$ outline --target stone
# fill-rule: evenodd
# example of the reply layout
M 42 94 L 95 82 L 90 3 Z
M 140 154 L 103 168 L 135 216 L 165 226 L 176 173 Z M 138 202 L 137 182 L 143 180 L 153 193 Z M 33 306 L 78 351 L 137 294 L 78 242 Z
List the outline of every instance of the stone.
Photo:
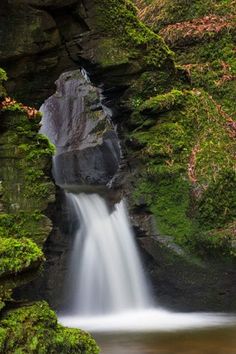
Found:
M 47 135 L 50 140 L 57 147 L 57 152 L 54 158 L 54 177 L 58 185 L 89 184 L 107 184 L 113 177 L 119 168 L 120 156 L 120 150 L 118 137 L 108 112 L 101 103 L 101 91 L 94 86 L 78 70 L 62 74 L 56 82 L 57 88 L 56 93 L 45 101 L 41 109 L 43 115 L 41 133 Z

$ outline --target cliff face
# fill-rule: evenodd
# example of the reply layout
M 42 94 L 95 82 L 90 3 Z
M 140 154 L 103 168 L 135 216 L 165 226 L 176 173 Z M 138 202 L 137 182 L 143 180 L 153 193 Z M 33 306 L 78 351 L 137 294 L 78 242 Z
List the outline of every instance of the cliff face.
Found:
M 46 1 L 4 1 L 0 11 L 1 25 L 0 64 L 8 73 L 9 79 L 7 86 L 8 91 L 24 101 L 39 105 L 52 92 L 54 82 L 62 72 L 83 66 L 89 69 L 93 79 L 108 86 L 114 85 L 119 86 L 128 84 L 130 77 L 148 68 L 163 66 L 164 62 L 169 65 L 169 69 L 173 71 L 173 64 L 170 58 L 170 53 L 161 38 L 149 30 L 137 20 L 134 8 L 131 2 L 101 1 L 60 1 L 54 2 Z
M 173 91 L 141 103 L 133 120 L 137 125 L 137 115 L 145 120 L 147 128 L 143 129 L 144 125 L 137 127 L 133 136 L 144 146 L 144 152 L 151 154 L 149 179 L 143 182 L 137 195 L 144 193 L 156 194 L 147 203 L 156 216 L 161 233 L 174 235 L 178 242 L 193 246 L 203 253 L 206 251 L 216 255 L 235 254 L 235 127 L 236 109 L 234 96 L 236 91 L 235 50 L 236 17 L 234 1 L 180 1 L 176 2 L 167 0 L 147 2 L 136 0 L 139 18 L 146 22 L 157 34 L 161 35 L 175 54 L 176 65 L 184 70 L 188 83 L 181 87 L 181 92 Z M 172 176 L 168 183 L 166 177 L 162 182 L 162 176 Z M 171 192 L 168 198 L 168 188 Z

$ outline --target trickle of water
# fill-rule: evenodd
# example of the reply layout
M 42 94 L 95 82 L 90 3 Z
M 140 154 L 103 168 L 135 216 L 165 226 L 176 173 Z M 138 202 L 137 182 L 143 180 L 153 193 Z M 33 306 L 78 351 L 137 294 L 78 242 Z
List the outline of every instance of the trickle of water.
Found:
M 151 301 L 148 288 L 143 272 L 130 226 L 124 200 L 114 206 L 114 210 L 110 212 L 104 199 L 96 194 L 84 194 L 76 195 L 69 192 L 68 197 L 72 202 L 74 209 L 79 220 L 80 226 L 77 232 L 71 260 L 69 281 L 67 288 L 72 295 L 70 309 L 74 315 L 90 315 L 120 312 L 126 310 L 144 309 L 151 306 Z

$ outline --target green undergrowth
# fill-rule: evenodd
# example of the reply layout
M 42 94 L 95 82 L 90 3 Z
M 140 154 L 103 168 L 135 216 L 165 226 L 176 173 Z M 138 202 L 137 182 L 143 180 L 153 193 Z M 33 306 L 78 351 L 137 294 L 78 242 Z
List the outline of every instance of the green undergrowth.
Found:
M 176 242 L 190 248 L 195 248 L 201 235 L 205 234 L 205 239 L 212 238 L 212 231 L 224 227 L 235 220 L 236 212 L 236 194 L 235 163 L 234 156 L 236 145 L 231 135 L 231 131 L 227 126 L 227 120 L 213 100 L 206 92 L 194 89 L 196 90 L 173 90 L 163 95 L 158 95 L 143 102 L 137 107 L 131 118 L 131 123 L 134 131 L 130 134 L 130 141 L 138 148 L 143 166 L 133 196 L 136 204 L 140 198 L 144 198 L 149 209 L 155 216 L 160 233 L 165 235 L 174 236 Z M 229 245 L 232 240 L 232 236 L 228 240 Z M 222 248 L 219 242 L 218 247 Z M 209 242 L 209 251 L 211 247 Z
M 98 354 L 99 350 L 95 342 L 90 335 L 81 330 L 75 329 L 64 328 L 57 323 L 57 319 L 55 313 L 51 310 L 46 302 L 40 302 L 27 306 L 7 312 L 0 323 L 0 352 L 6 354 L 18 354 L 35 353 L 44 354 L 48 353 L 77 354 Z

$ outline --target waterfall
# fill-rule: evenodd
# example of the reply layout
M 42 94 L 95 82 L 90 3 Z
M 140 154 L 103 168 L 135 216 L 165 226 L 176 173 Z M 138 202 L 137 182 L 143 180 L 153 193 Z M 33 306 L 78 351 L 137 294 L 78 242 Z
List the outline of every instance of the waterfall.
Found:
M 69 192 L 68 197 L 72 202 L 74 209 L 79 220 L 80 225 L 76 235 L 71 259 L 69 283 L 67 287 L 72 295 L 70 306 L 71 312 L 78 315 L 89 315 L 119 312 L 129 309 L 138 309 L 147 308 L 151 303 L 149 293 L 130 226 L 124 201 L 122 201 L 114 206 L 114 210 L 109 211 L 104 199 L 96 194 L 84 194 L 76 195 Z
M 71 205 L 70 213 L 75 216 L 78 227 L 76 234 L 71 257 L 68 278 L 66 284 L 66 291 L 69 296 L 63 313 L 59 314 L 59 319 L 62 324 L 71 327 L 81 328 L 95 332 L 140 332 L 167 331 L 228 325 L 232 325 L 232 318 L 226 317 L 221 314 L 201 313 L 173 313 L 162 308 L 153 306 L 130 226 L 124 200 L 114 206 L 113 210 L 109 210 L 104 199 L 96 194 L 80 194 L 66 193 Z
M 202 313 L 189 314 L 173 313 L 158 307 L 152 307 L 152 301 L 139 258 L 128 218 L 124 200 L 114 205 L 112 209 L 108 207 L 105 200 L 97 194 L 76 194 L 66 192 L 67 198 L 71 206 L 69 210 L 71 217 L 75 219 L 77 227 L 73 248 L 70 258 L 69 274 L 65 283 L 67 304 L 63 312 L 59 314 L 60 323 L 72 327 L 76 327 L 94 331 L 151 331 L 174 330 L 188 328 L 200 328 L 206 326 L 218 326 L 223 324 L 232 323 L 231 319 L 221 315 Z M 110 112 L 103 106 L 101 98 L 101 91 L 95 87 L 77 71 L 62 74 L 57 81 L 57 91 L 44 104 L 41 108 L 43 115 L 41 133 L 45 134 L 56 146 L 57 152 L 53 160 L 54 177 L 57 185 L 73 191 L 83 186 L 84 190 L 89 186 L 103 187 L 109 185 L 119 169 L 121 155 L 119 139 L 110 117 Z

